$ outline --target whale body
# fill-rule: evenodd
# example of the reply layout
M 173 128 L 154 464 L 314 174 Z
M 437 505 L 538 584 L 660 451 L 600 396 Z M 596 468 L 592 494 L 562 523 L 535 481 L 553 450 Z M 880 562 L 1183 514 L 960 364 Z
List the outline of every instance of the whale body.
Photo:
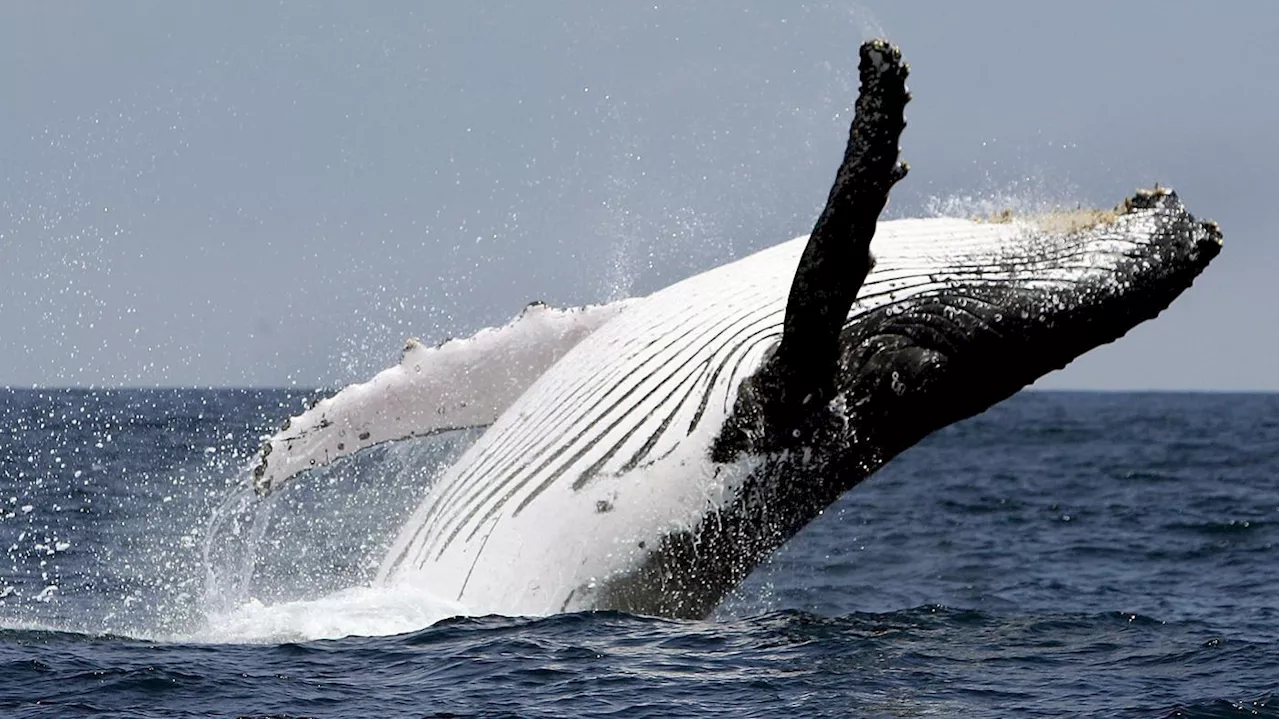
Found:
M 482 436 L 431 484 L 424 499 L 396 536 L 377 573 L 379 584 L 418 585 L 479 612 L 526 615 L 601 608 L 677 617 L 703 617 L 760 562 L 845 492 L 930 432 L 979 412 L 1099 344 L 1110 342 L 1167 307 L 1218 254 L 1223 239 L 1216 225 L 1194 219 L 1171 189 L 1141 191 L 1114 209 L 987 219 L 935 218 L 875 222 L 890 186 L 907 172 L 896 160 L 906 68 L 886 44 L 863 46 L 863 87 L 845 161 L 814 232 L 676 283 L 647 297 L 572 311 L 533 305 L 508 325 L 432 348 L 410 340 L 399 363 L 364 384 L 350 386 L 295 418 L 265 444 L 253 475 L 259 493 L 274 492 L 305 471 L 386 441 L 487 425 Z M 874 265 L 866 250 L 873 233 Z
M 507 327 L 432 349 L 411 343 L 402 362 L 366 385 L 355 385 L 311 409 L 275 438 L 261 477 L 278 488 L 289 469 L 324 464 L 379 441 L 463 426 L 493 424 L 433 485 L 382 561 L 378 582 L 415 582 L 481 611 L 523 615 L 603 607 L 674 616 L 702 616 L 759 562 L 844 491 L 932 430 L 980 411 L 1093 346 L 1107 342 L 1163 309 L 1217 253 L 1221 240 L 1215 226 L 1194 221 L 1171 190 L 1141 195 L 1128 209 L 1084 218 L 1091 223 L 1064 233 L 1058 228 L 1081 219 L 1057 215 L 996 223 L 957 219 L 903 220 L 879 223 L 876 262 L 844 323 L 846 385 L 835 403 L 840 436 L 802 452 L 739 456 L 720 463 L 712 458 L 744 379 L 754 374 L 780 338 L 789 285 L 807 238 L 801 237 L 677 283 L 648 297 L 567 313 L 535 305 Z M 497 374 L 516 388 L 498 387 L 486 377 Z M 443 375 L 420 385 L 413 380 L 437 370 Z M 398 403 L 406 406 L 398 416 L 385 411 Z

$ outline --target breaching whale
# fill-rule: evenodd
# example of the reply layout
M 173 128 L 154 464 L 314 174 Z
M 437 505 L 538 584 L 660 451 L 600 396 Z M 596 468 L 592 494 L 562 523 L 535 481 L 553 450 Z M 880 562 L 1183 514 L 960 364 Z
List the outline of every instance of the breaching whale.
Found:
M 1171 189 L 1142 190 L 1112 210 L 1063 212 L 1031 217 L 877 221 L 891 188 L 908 170 L 897 160 L 908 74 L 897 48 L 875 40 L 861 47 L 861 87 L 847 149 L 825 207 L 812 233 L 676 283 L 647 297 L 569 311 L 533 304 L 508 325 L 431 348 L 411 339 L 397 365 L 314 405 L 265 442 L 252 476 L 259 493 L 271 493 L 305 471 L 382 442 L 484 425 L 488 429 L 436 479 L 382 561 L 377 582 L 418 585 L 479 611 L 514 615 L 606 608 L 677 617 L 703 617 L 755 566 L 846 491 L 932 431 L 983 410 L 1094 347 L 1112 341 L 1167 307 L 1218 254 L 1223 239 L 1215 224 L 1194 219 Z

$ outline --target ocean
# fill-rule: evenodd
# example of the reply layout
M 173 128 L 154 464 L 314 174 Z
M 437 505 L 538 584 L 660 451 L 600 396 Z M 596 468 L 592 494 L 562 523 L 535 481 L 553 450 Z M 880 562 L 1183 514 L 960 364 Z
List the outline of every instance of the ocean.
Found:
M 604 612 L 535 617 L 476 616 L 446 600 L 368 586 L 383 551 L 437 469 L 473 436 L 466 433 L 382 446 L 305 479 L 266 502 L 245 491 L 248 465 L 260 442 L 315 393 L 289 390 L 0 390 L 0 715 L 8 717 L 682 717 L 686 716 L 795 717 L 1276 717 L 1278 709 L 1277 394 L 1023 392 L 979 416 L 938 431 L 843 497 L 759 569 L 704 622 Z

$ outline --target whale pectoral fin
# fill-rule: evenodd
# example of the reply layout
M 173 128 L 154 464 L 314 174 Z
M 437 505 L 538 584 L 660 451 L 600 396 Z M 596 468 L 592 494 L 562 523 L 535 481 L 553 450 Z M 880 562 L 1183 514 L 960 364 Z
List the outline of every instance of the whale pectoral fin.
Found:
M 756 374 L 741 384 L 734 412 L 713 448 L 713 457 L 725 458 L 742 451 L 768 451 L 793 445 L 795 436 L 808 436 L 802 426 L 815 417 L 814 408 L 825 406 L 833 397 L 841 331 L 849 311 L 873 263 L 869 245 L 892 186 L 907 175 L 907 164 L 898 162 L 900 134 L 905 127 L 904 108 L 911 98 L 905 84 L 908 72 L 899 49 L 880 39 L 862 44 L 859 68 L 861 84 L 846 150 L 825 206 L 816 222 L 794 276 L 787 301 L 783 335 L 775 351 Z
M 489 425 L 541 374 L 582 339 L 621 312 L 631 300 L 560 311 L 534 302 L 506 326 L 485 329 L 466 339 L 448 341 L 431 348 L 412 338 L 406 344 L 400 362 L 364 383 L 350 385 L 286 422 L 283 428 L 264 442 L 253 470 L 253 485 L 260 495 L 272 492 L 305 470 L 326 465 L 361 449 L 392 440 L 431 435 L 453 429 Z

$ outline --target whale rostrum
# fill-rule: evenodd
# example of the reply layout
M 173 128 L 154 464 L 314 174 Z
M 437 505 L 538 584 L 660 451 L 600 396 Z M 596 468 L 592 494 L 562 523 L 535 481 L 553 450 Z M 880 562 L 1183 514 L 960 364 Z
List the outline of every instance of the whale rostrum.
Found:
M 266 441 L 252 473 L 259 494 L 276 492 L 303 473 L 376 444 L 467 427 L 488 427 L 460 458 L 437 476 L 382 560 L 377 582 L 416 585 L 478 611 L 520 615 L 602 608 L 678 617 L 705 617 L 750 571 L 845 492 L 931 432 L 983 410 L 1098 345 L 1113 341 L 1167 307 L 1218 254 L 1223 239 L 1216 224 L 1196 220 L 1168 188 L 1140 191 L 1113 209 L 971 219 L 938 218 L 878 221 L 892 187 L 908 173 L 897 148 L 905 123 L 907 69 L 897 48 L 877 39 L 860 48 L 860 88 L 846 150 L 831 191 L 812 233 L 689 278 L 646 297 L 568 311 L 533 304 L 508 325 L 430 348 L 411 340 L 397 365 L 314 405 Z

